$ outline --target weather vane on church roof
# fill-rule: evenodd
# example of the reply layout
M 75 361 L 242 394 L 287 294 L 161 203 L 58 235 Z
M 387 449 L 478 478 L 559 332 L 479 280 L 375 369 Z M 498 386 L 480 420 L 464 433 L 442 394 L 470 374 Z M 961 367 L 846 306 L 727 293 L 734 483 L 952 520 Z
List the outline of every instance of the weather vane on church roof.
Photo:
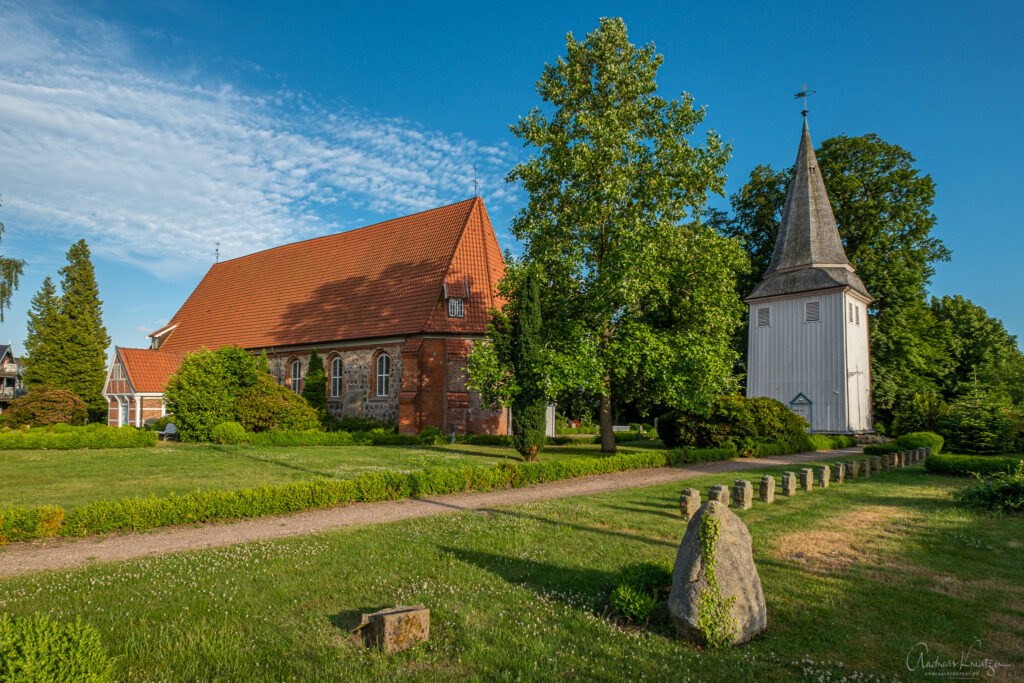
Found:
M 816 94 L 816 90 L 809 90 L 805 83 L 802 87 L 802 91 L 795 94 L 793 98 L 798 99 L 803 98 L 803 107 L 802 114 L 805 118 L 808 112 L 807 101 L 807 97 Z

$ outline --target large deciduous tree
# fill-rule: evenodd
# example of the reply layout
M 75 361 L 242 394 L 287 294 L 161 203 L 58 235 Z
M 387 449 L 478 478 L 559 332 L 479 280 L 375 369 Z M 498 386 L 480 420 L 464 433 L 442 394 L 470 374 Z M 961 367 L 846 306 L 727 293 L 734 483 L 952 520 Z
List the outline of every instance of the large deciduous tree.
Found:
M 524 243 L 524 260 L 542 272 L 543 338 L 552 390 L 591 390 L 598 396 L 603 452 L 615 451 L 612 427 L 613 388 L 624 378 L 647 403 L 705 410 L 732 382 L 730 337 L 742 313 L 732 280 L 745 261 L 739 247 L 698 222 L 710 192 L 722 193 L 729 150 L 714 132 L 707 132 L 702 145 L 692 146 L 688 140 L 705 116 L 688 94 L 669 101 L 657 95 L 656 74 L 663 61 L 651 44 L 639 48 L 630 43 L 622 19 L 605 19 L 583 41 L 567 35 L 567 54 L 545 68 L 536 86 L 545 108 L 536 108 L 510 128 L 531 150 L 530 159 L 514 167 L 506 179 L 519 182 L 529 195 L 528 205 L 513 219 L 512 233 Z
M 873 134 L 856 137 L 841 135 L 825 140 L 816 153 L 848 257 L 876 301 L 871 306 L 872 379 L 875 408 L 882 411 L 882 423 L 902 394 L 935 393 L 939 379 L 947 370 L 944 329 L 937 325 L 924 297 L 936 263 L 950 258 L 948 249 L 931 233 L 936 220 L 932 210 L 934 183 L 929 175 L 920 173 L 910 152 Z M 740 284 L 742 296 L 749 294 L 766 269 L 774 246 L 792 170 L 776 171 L 769 166 L 757 166 L 745 186 L 731 197 L 732 215 L 727 219 L 719 214 L 716 223 L 723 234 L 744 239 L 752 264 L 750 276 Z
M 0 255 L 0 322 L 4 322 L 4 311 L 10 307 L 13 294 L 20 285 L 20 279 L 25 264 L 24 260 Z M 0 242 L 6 227 L 0 221 Z

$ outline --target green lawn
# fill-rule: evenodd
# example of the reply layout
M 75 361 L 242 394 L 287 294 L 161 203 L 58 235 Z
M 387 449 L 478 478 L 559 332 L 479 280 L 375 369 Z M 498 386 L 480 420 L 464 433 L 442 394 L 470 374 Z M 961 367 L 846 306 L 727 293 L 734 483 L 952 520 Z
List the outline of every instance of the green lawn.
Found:
M 42 611 L 64 621 L 80 616 L 98 629 L 116 662 L 118 680 L 518 680 L 828 681 L 849 680 L 936 680 L 907 669 L 907 654 L 921 642 L 944 660 L 989 657 L 1007 664 L 992 681 L 1024 678 L 1024 526 L 1019 518 L 993 518 L 954 508 L 949 490 L 965 481 L 925 475 L 918 466 L 781 500 L 740 513 L 750 527 L 769 612 L 768 632 L 743 648 L 704 653 L 660 630 L 625 627 L 604 616 L 606 589 L 614 571 L 640 561 L 672 561 L 683 530 L 677 507 L 679 488 L 731 482 L 731 477 L 711 476 L 668 485 L 408 521 L 0 581 L 0 611 L 21 615 Z M 419 603 L 432 608 L 431 643 L 392 657 L 358 648 L 346 636 L 360 613 L 390 605 Z M 741 475 L 755 481 L 760 471 Z
M 498 463 L 506 459 L 519 460 L 519 455 L 511 447 L 467 445 L 417 446 L 280 447 L 221 446 L 205 444 L 162 444 L 155 448 L 58 451 L 0 451 L 0 505 L 60 505 L 68 509 L 101 499 L 110 500 L 134 496 L 162 495 L 214 488 L 230 490 L 267 484 L 280 484 L 319 477 L 348 478 L 366 471 L 387 469 L 406 472 L 431 466 Z M 548 446 L 540 455 L 545 460 L 584 457 L 601 457 L 599 444 Z M 638 442 L 618 448 L 624 453 L 661 442 Z

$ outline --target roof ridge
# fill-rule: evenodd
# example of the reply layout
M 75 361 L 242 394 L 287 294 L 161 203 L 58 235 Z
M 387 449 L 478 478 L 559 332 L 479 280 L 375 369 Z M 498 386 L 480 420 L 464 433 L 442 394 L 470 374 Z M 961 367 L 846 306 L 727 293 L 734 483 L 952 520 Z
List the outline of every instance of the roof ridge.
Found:
M 474 197 L 449 204 L 424 210 L 411 214 L 398 216 L 375 222 L 371 224 L 296 241 L 282 244 L 221 261 L 212 265 L 210 270 L 219 265 L 233 262 L 282 248 L 344 235 L 348 235 L 371 228 L 378 227 L 390 222 L 412 218 L 428 213 L 435 212 L 454 207 L 460 204 L 477 200 L 480 197 Z
M 461 222 L 461 226 L 457 236 L 452 245 L 451 250 L 444 262 L 444 264 L 439 270 L 439 279 L 442 284 L 447 280 L 448 275 L 452 270 L 455 257 L 464 237 L 474 211 L 480 198 L 476 196 L 470 200 L 472 203 Z M 434 314 L 434 309 L 427 312 L 426 317 L 421 324 L 421 330 L 427 329 Z

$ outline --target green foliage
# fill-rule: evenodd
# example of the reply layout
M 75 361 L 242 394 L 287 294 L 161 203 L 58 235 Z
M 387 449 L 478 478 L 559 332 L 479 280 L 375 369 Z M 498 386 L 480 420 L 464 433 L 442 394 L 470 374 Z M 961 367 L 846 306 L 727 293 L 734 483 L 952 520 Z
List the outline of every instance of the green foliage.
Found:
M 60 352 L 58 377 L 52 383 L 77 395 L 87 404 L 90 419 L 94 421 L 106 420 L 108 405 L 102 394 L 106 377 L 106 350 L 111 342 L 102 321 L 102 307 L 89 248 L 84 239 L 73 244 L 67 253 L 67 265 L 60 270 L 62 294 L 59 303 L 61 321 L 64 326 L 59 341 Z
M 271 374 L 268 357 L 266 349 L 263 349 L 258 359 L 257 364 L 257 371 L 261 373 Z
M 11 401 L 5 423 L 10 426 L 28 425 L 33 426 L 42 426 L 61 423 L 80 425 L 84 423 L 87 417 L 87 407 L 79 397 L 69 391 L 42 385 L 32 389 L 25 394 Z
M 36 428 L 0 433 L 0 450 L 42 449 L 59 450 L 67 450 L 83 448 L 129 448 L 154 446 L 158 440 L 155 432 L 137 429 L 131 426 L 111 427 L 98 423 L 94 423 L 86 427 L 72 427 L 65 425 L 57 425 L 52 428 Z
M 510 365 L 518 390 L 512 399 L 512 440 L 514 448 L 527 460 L 534 460 L 545 443 L 546 378 L 543 367 L 543 356 L 540 339 L 542 326 L 537 271 L 531 268 L 526 274 L 523 285 L 511 305 Z
M 240 444 L 246 441 L 246 432 L 244 427 L 237 422 L 224 422 L 215 426 L 211 431 L 211 442 L 219 444 L 235 445 Z
M 670 451 L 669 456 L 671 465 L 701 463 L 733 459 L 739 456 L 739 452 L 735 444 L 729 443 L 727 445 L 715 448 L 706 448 L 702 449 L 696 448 L 686 447 L 676 450 Z
M 315 348 L 311 350 L 308 366 L 303 385 L 302 396 L 317 413 L 322 421 L 326 419 L 327 413 L 327 379 L 322 360 Z
M 248 431 L 265 431 L 271 429 L 312 429 L 321 424 L 318 415 L 303 398 L 276 383 L 272 376 L 258 371 L 258 362 L 250 353 L 239 347 L 224 347 L 216 351 L 202 350 L 186 355 L 176 373 L 169 378 L 164 394 L 168 408 L 174 415 L 180 438 L 185 441 L 208 441 L 215 425 L 227 422 L 238 422 Z
M 78 683 L 98 683 L 113 680 L 111 672 L 112 663 L 107 656 L 98 633 L 93 627 L 77 618 L 74 624 L 62 624 L 41 613 L 25 618 L 14 618 L 0 613 L 0 681 L 74 681 Z
M 445 443 L 447 439 L 439 427 L 431 425 L 423 428 L 419 433 L 419 440 L 421 444 L 435 445 Z
M 0 253 L 0 323 L 4 323 L 4 310 L 10 308 L 11 302 L 14 292 L 18 289 L 25 264 L 24 260 L 4 256 Z M 0 221 L 0 242 L 5 230 L 4 224 Z
M 361 432 L 379 429 L 394 431 L 396 426 L 393 423 L 377 420 L 373 418 L 343 415 L 341 418 L 331 418 L 328 422 L 329 429 L 350 432 Z
M 169 411 L 175 415 L 179 438 L 184 441 L 209 441 L 211 429 L 218 424 L 234 419 L 234 397 L 236 389 L 233 378 L 229 376 L 227 365 L 219 353 L 204 349 L 186 355 L 176 372 L 169 378 L 165 388 L 165 401 Z
M 882 443 L 866 445 L 863 450 L 864 455 L 881 455 L 902 450 L 894 441 Z
M 945 436 L 951 450 L 963 453 L 992 454 L 996 453 L 1017 452 L 1024 450 L 1024 413 L 1018 408 L 1010 405 L 1003 399 L 988 391 L 982 392 L 975 384 L 976 392 L 973 396 L 962 398 L 953 404 L 940 421 L 939 431 Z
M 976 474 L 976 481 L 972 485 L 955 491 L 954 499 L 963 506 L 1005 514 L 1018 514 L 1024 511 L 1024 460 L 1021 460 L 1014 471 L 992 473 L 986 477 Z
M 39 538 L 53 537 L 59 534 L 66 514 L 64 509 L 58 506 L 46 505 L 32 508 L 20 507 L 0 507 L 0 548 L 8 543 Z
M 708 648 L 718 648 L 731 644 L 736 635 L 737 621 L 730 615 L 736 596 L 723 597 L 717 579 L 717 560 L 715 549 L 722 523 L 708 508 L 701 519 L 700 534 L 702 565 L 707 585 L 702 590 L 698 600 L 698 627 Z
M 797 452 L 804 444 L 807 433 L 807 422 L 780 402 L 766 398 L 747 398 L 736 395 L 720 396 L 707 414 L 690 412 L 670 411 L 660 418 L 658 431 L 663 441 L 670 447 L 693 446 L 704 448 L 713 448 L 732 443 L 752 455 L 769 454 L 765 451 L 775 449 L 765 444 L 782 444 L 779 448 L 790 448 L 789 452 Z
M 931 473 L 962 477 L 973 476 L 974 474 L 987 475 L 999 472 L 1008 472 L 1014 469 L 1020 461 L 1019 457 L 979 456 L 943 454 L 930 456 L 925 462 L 925 469 Z
M 321 423 L 320 416 L 314 408 L 302 397 L 285 387 L 278 385 L 271 375 L 259 375 L 254 383 L 240 392 L 234 406 L 234 417 L 247 431 L 260 432 L 271 430 L 305 430 L 317 428 Z
M 699 224 L 709 192 L 723 192 L 729 149 L 714 132 L 707 132 L 702 147 L 688 143 L 705 116 L 688 95 L 669 102 L 657 95 L 656 74 L 663 61 L 652 45 L 637 47 L 630 43 L 622 19 L 605 19 L 581 42 L 567 35 L 565 56 L 546 66 L 536 87 L 546 109 L 535 108 L 510 128 L 531 150 L 530 158 L 512 169 L 507 180 L 518 181 L 529 196 L 528 205 L 512 220 L 511 233 L 524 244 L 522 263 L 510 262 L 501 295 L 516 291 L 526 271 L 536 268 L 544 279 L 539 291 L 544 322 L 541 332 L 551 395 L 574 390 L 597 397 L 605 451 L 615 450 L 610 428 L 613 386 L 619 388 L 618 400 L 667 405 L 682 409 L 704 408 L 732 384 L 731 367 L 735 356 L 728 342 L 744 311 L 732 286 L 736 272 L 746 266 L 738 245 Z M 475 386 L 499 386 L 509 373 L 502 351 L 502 319 L 492 324 L 491 343 L 478 345 L 481 356 L 470 366 Z
M 937 455 L 941 453 L 945 441 L 941 435 L 931 432 L 925 432 L 923 431 L 904 434 L 898 437 L 895 442 L 896 446 L 896 450 L 911 450 L 921 448 L 931 448 L 931 455 Z
M 612 580 L 613 587 L 609 596 L 609 604 L 619 616 L 631 622 L 641 624 L 647 623 L 658 608 L 660 603 L 667 598 L 672 582 L 672 567 L 668 564 L 658 564 L 650 562 L 645 562 L 627 566 L 617 571 Z
M 62 353 L 62 343 L 67 335 L 67 321 L 60 310 L 60 300 L 52 279 L 48 275 L 43 281 L 41 288 L 33 297 L 28 315 L 27 330 L 25 341 L 26 354 L 24 358 L 25 368 L 23 380 L 26 385 L 30 387 L 55 384 L 63 380 Z
M 943 399 L 937 395 L 914 392 L 909 394 L 905 393 L 898 398 L 892 409 L 892 419 L 887 433 L 896 434 L 902 434 L 921 431 L 934 431 L 939 428 L 941 420 L 949 412 L 949 407 Z
M 170 413 L 159 418 L 151 419 L 144 422 L 143 427 L 145 430 L 152 431 L 164 431 L 169 423 L 173 423 L 177 424 L 173 415 Z

